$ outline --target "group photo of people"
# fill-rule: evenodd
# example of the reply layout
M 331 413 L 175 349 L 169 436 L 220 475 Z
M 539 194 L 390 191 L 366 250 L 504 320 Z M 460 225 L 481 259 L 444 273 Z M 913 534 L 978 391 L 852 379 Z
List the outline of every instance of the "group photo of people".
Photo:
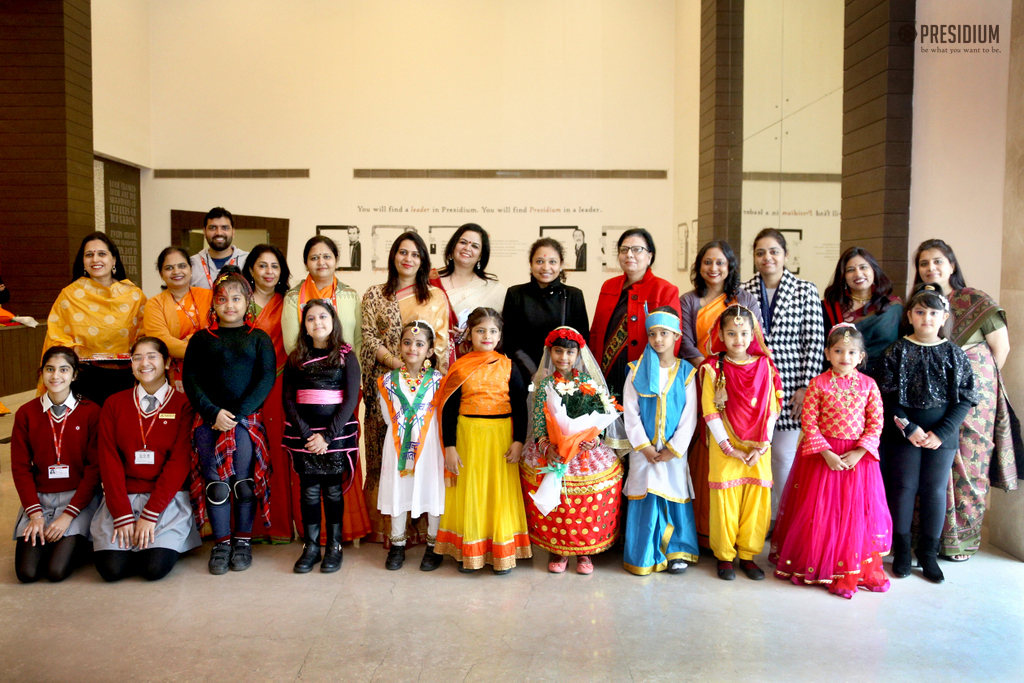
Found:
M 488 270 L 492 238 L 479 223 L 462 224 L 433 261 L 417 231 L 403 232 L 391 243 L 385 280 L 359 293 L 337 276 L 358 258 L 324 234 L 309 239 L 291 268 L 279 246 L 262 243 L 246 252 L 234 245 L 233 215 L 219 206 L 206 214 L 202 252 L 168 245 L 153 264 L 164 285 L 150 298 L 128 278 L 117 243 L 101 231 L 83 238 L 70 277 L 47 317 L 37 396 L 16 410 L 10 463 L 21 506 L 14 524 L 15 572 L 20 582 L 61 581 L 88 563 L 108 582 L 134 576 L 158 581 L 172 572 L 181 555 L 204 547 L 211 575 L 243 571 L 260 561 L 260 545 L 296 542 L 294 573 L 338 572 L 346 553 L 377 554 L 384 571 L 402 571 L 409 548 L 422 544 L 421 572 L 452 564 L 459 572 L 508 574 L 536 553 L 548 572 L 593 575 L 599 553 L 620 554 L 623 572 L 684 574 L 691 565 L 709 563 L 720 580 L 775 578 L 849 599 L 859 591 L 882 592 L 914 573 L 935 584 L 945 580 L 941 561 L 965 563 L 979 550 L 989 488 L 1016 489 L 1016 422 L 999 374 L 1010 353 L 1006 314 L 993 297 L 970 286 L 950 243 L 928 239 L 914 250 L 910 291 L 897 291 L 873 254 L 857 245 L 841 253 L 825 292 L 787 270 L 788 243 L 780 230 L 763 228 L 748 246 L 715 240 L 700 245 L 685 283 L 656 274 L 658 247 L 646 228 L 625 229 L 614 248 L 621 272 L 592 292 L 571 285 L 571 272 L 586 270 L 584 233 L 575 230 L 576 254 L 552 237 L 537 238 L 527 252 L 528 282 L 501 282 Z M 752 278 L 740 276 L 740 254 L 754 266 Z

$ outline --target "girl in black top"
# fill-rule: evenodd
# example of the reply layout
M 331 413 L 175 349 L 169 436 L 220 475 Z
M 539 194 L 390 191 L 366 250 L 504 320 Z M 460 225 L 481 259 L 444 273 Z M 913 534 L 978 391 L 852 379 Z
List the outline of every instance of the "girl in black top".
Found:
M 321 498 L 326 520 L 326 551 L 320 568 L 323 573 L 338 571 L 342 562 L 342 519 L 344 511 L 343 489 L 351 485 L 358 452 L 359 429 L 354 412 L 359 401 L 360 368 L 352 347 L 344 341 L 341 324 L 331 304 L 323 299 L 313 299 L 303 307 L 302 325 L 295 348 L 290 355 L 284 372 L 283 397 L 286 418 L 284 446 L 292 456 L 294 467 L 299 476 L 302 494 L 301 509 L 304 537 L 303 553 L 294 566 L 295 573 L 308 573 L 320 560 Z
M 970 408 L 978 402 L 971 365 L 964 352 L 946 338 L 945 328 L 950 317 L 948 300 L 931 285 L 924 285 L 909 301 L 906 310 L 913 332 L 892 344 L 883 356 L 880 389 L 884 400 L 886 417 L 882 438 L 886 448 L 886 471 L 887 495 L 893 522 L 893 573 L 898 578 L 909 576 L 911 569 L 911 525 L 916 497 L 920 496 L 919 511 L 920 531 L 917 554 L 925 578 L 937 583 L 944 579 L 936 560 L 946 507 L 946 490 L 953 460 L 959 444 L 959 428 Z
M 533 243 L 530 249 L 531 278 L 529 283 L 510 287 L 507 291 L 502 311 L 504 322 L 503 351 L 516 365 L 524 382 L 528 385 L 543 355 L 545 339 L 552 330 L 561 326 L 574 327 L 587 340 L 590 324 L 583 293 L 580 289 L 565 285 L 564 252 L 562 244 L 553 238 L 541 238 Z
M 230 570 L 241 571 L 251 566 L 251 536 L 257 497 L 260 501 L 264 525 L 269 526 L 269 482 L 270 464 L 260 411 L 276 380 L 275 350 L 271 339 L 264 331 L 252 327 L 252 288 L 235 266 L 222 269 L 214 283 L 210 327 L 193 335 L 186 350 L 183 380 L 184 389 L 196 413 L 193 431 L 193 501 L 197 509 L 197 522 L 202 523 L 208 513 L 215 540 L 209 564 L 210 573 L 221 575 Z M 195 489 L 198 482 L 206 482 L 202 492 Z

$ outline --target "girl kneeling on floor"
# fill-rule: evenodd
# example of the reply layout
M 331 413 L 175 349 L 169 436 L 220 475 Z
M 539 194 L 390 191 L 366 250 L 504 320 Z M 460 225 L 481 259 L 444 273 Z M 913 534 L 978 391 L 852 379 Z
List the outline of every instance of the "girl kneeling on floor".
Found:
M 733 561 L 738 554 L 743 572 L 752 580 L 763 580 L 764 573 L 753 560 L 763 549 L 771 514 L 771 441 L 778 415 L 782 391 L 780 378 L 764 342 L 760 327 L 751 311 L 735 304 L 724 311 L 715 326 L 719 332 L 710 338 L 709 354 L 700 367 L 704 418 L 712 437 L 709 441 L 710 459 L 710 543 L 718 562 L 718 576 L 725 580 L 735 579 Z
M 471 573 L 490 563 L 496 574 L 508 574 L 519 559 L 533 557 L 518 472 L 526 429 L 526 389 L 518 370 L 506 356 L 498 352 L 503 325 L 500 313 L 491 308 L 477 308 L 469 315 L 467 327 L 473 350 L 457 360 L 441 383 L 437 404 L 442 413 L 442 442 L 445 448 L 446 486 L 445 507 L 434 552 L 450 555 L 463 564 L 459 571 Z
M 106 581 L 115 581 L 134 573 L 150 580 L 160 579 L 172 570 L 180 554 L 201 545 L 200 536 L 195 525 L 187 485 L 191 449 L 189 439 L 193 413 L 186 397 L 172 388 L 167 376 L 170 354 L 166 344 L 157 338 L 143 336 L 131 347 L 131 368 L 138 385 L 134 388 L 114 394 L 105 403 L 102 411 L 98 444 L 99 464 L 105 497 L 91 523 L 96 568 Z
M 852 323 L 839 323 L 828 334 L 825 353 L 832 368 L 811 381 L 801 411 L 802 436 L 795 463 L 782 495 L 769 560 L 776 565 L 775 575 L 799 585 L 825 585 L 831 593 L 850 599 L 862 586 L 876 593 L 888 590 L 889 584 L 882 567 L 882 556 L 889 552 L 892 527 L 878 460 L 879 444 L 883 422 L 882 399 L 874 379 L 857 371 L 866 358 L 863 336 Z
M 355 414 L 359 395 L 360 369 L 355 352 L 344 340 L 341 325 L 332 305 L 326 299 L 314 299 L 305 304 L 302 313 L 302 325 L 296 346 L 290 355 L 284 372 L 283 397 L 286 419 L 283 445 L 292 456 L 293 467 L 299 476 L 304 545 L 302 554 L 293 567 L 296 573 L 308 573 L 321 559 L 321 499 L 326 523 L 326 549 L 320 569 L 322 573 L 336 572 L 342 565 L 342 525 L 344 510 L 344 493 L 352 484 L 358 452 L 359 429 Z
M 415 320 L 404 324 L 400 339 L 400 356 L 403 362 L 402 367 L 382 375 L 377 381 L 381 412 L 388 429 L 384 444 L 381 474 L 377 503 L 379 511 L 391 518 L 390 540 L 391 546 L 384 566 L 389 570 L 401 569 L 405 559 L 406 529 L 410 512 L 415 519 L 426 512 L 428 518 L 426 548 L 419 569 L 431 572 L 441 564 L 443 556 L 435 552 L 440 519 L 445 503 L 444 460 L 434 399 L 443 375 L 435 369 L 434 330 L 425 320 Z
M 17 409 L 11 442 L 11 468 L 15 486 L 22 504 L 15 526 L 15 566 L 17 578 L 24 583 L 34 582 L 44 575 L 51 581 L 58 582 L 67 577 L 74 568 L 75 556 L 88 549 L 89 525 L 100 503 L 99 474 L 96 444 L 101 409 L 97 404 L 72 394 L 71 385 L 77 374 L 79 358 L 71 348 L 55 345 L 44 353 L 38 374 L 47 393 Z
M 214 283 L 210 327 L 194 334 L 186 350 L 183 385 L 196 414 L 193 426 L 192 494 L 199 526 L 204 522 L 208 512 L 214 538 L 209 565 L 211 574 L 224 575 L 228 570 L 241 571 L 252 565 L 251 537 L 258 499 L 265 527 L 270 527 L 269 457 L 261 414 L 261 408 L 276 380 L 275 350 L 271 339 L 264 331 L 253 327 L 253 291 L 237 267 L 224 267 Z

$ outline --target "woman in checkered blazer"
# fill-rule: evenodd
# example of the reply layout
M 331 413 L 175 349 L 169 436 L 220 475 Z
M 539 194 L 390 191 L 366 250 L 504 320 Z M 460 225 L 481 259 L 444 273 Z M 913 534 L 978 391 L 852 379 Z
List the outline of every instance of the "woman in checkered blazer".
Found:
M 819 292 L 814 284 L 797 278 L 784 267 L 788 253 L 785 237 L 775 228 L 764 228 L 755 237 L 753 251 L 757 275 L 740 286 L 754 296 L 759 304 L 765 337 L 782 380 L 784 397 L 779 420 L 772 441 L 771 459 L 774 484 L 772 492 L 772 519 L 776 514 L 779 500 L 793 463 L 800 432 L 800 411 L 807 386 L 820 371 L 824 352 L 823 320 Z

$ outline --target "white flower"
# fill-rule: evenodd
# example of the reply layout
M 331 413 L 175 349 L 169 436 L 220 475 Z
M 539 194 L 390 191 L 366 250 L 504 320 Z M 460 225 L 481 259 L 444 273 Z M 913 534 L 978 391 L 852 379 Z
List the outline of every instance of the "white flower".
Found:
M 560 395 L 566 396 L 575 394 L 578 390 L 577 384 L 571 381 L 564 382 L 556 382 L 556 389 Z

